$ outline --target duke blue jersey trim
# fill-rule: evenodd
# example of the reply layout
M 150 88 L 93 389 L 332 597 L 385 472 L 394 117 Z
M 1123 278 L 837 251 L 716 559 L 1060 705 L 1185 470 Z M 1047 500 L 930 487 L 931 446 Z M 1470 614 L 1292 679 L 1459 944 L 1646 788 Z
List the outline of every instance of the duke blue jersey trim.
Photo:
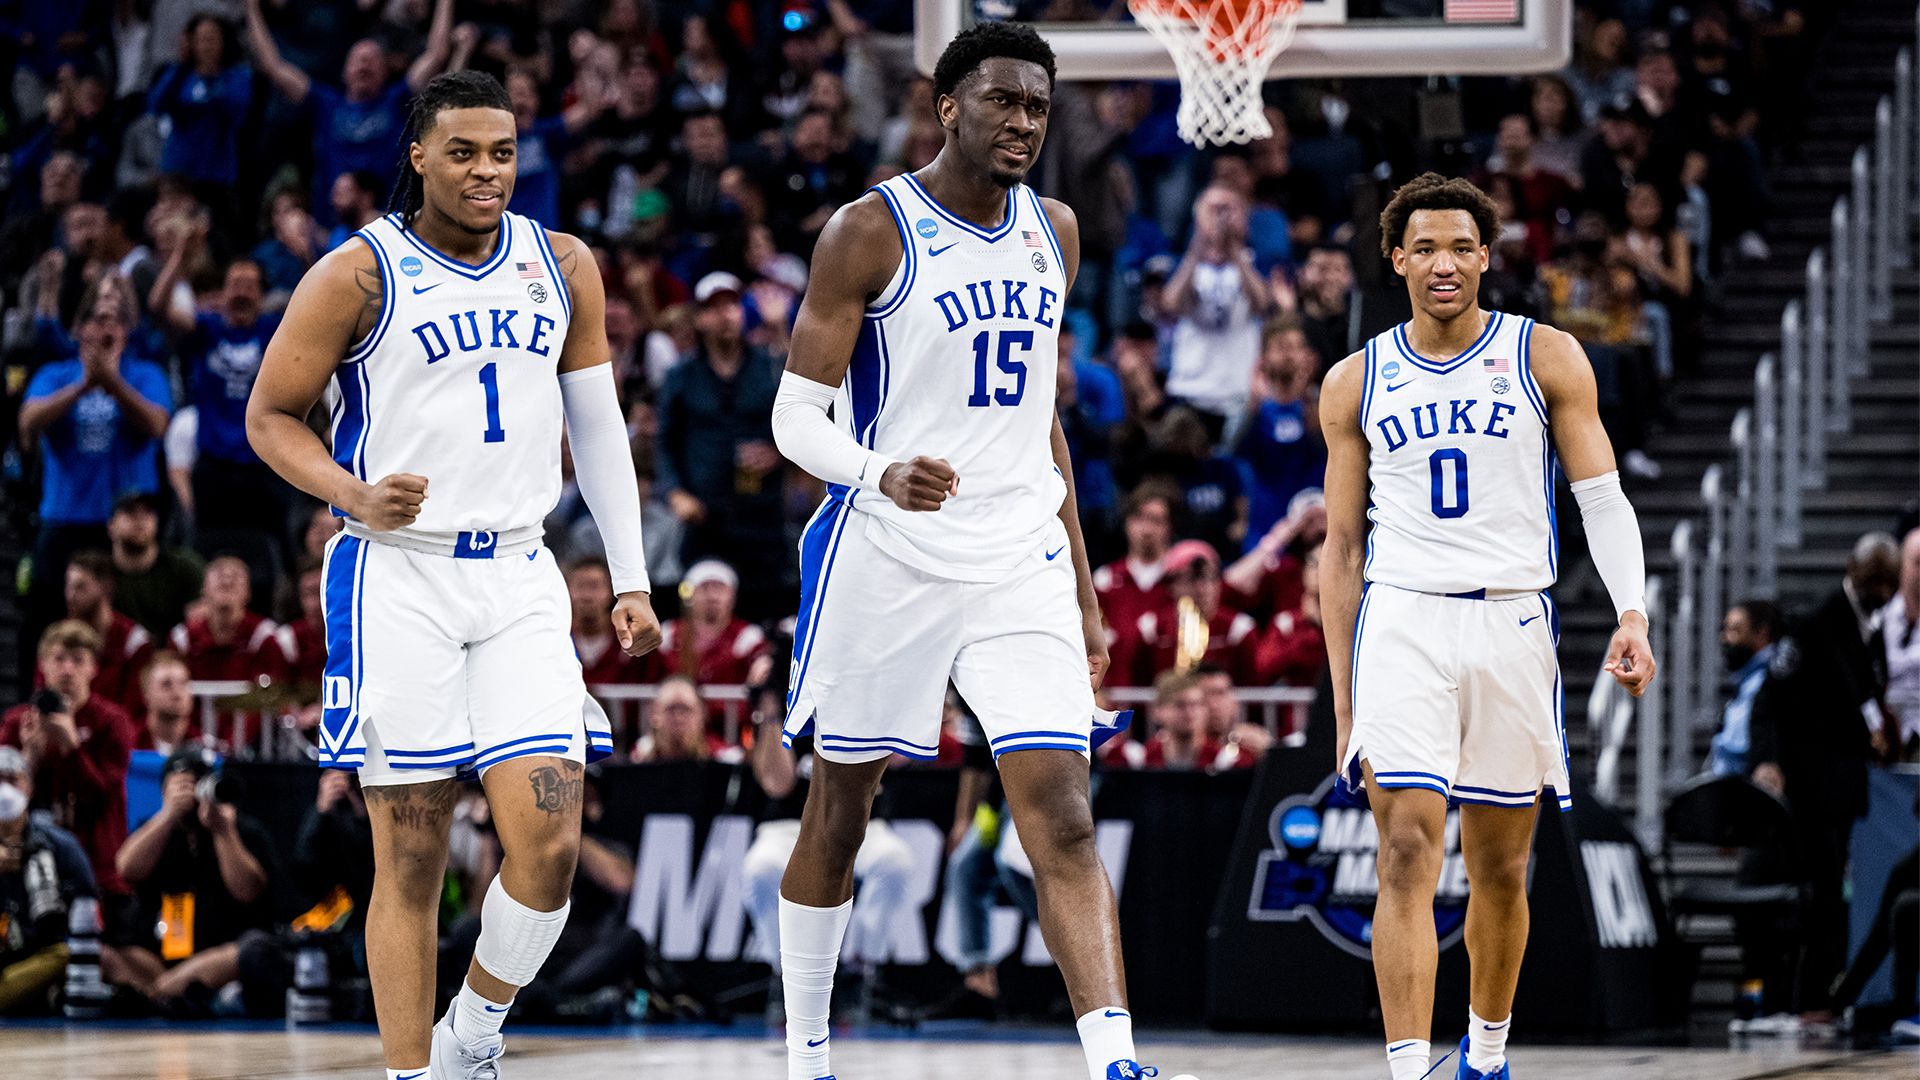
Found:
M 366 338 L 349 350 L 343 362 L 353 362 L 363 357 L 379 344 L 391 321 L 395 307 L 394 296 L 396 281 L 391 264 L 385 251 L 371 233 L 364 229 L 352 234 L 365 242 L 376 258 L 382 281 L 381 313 L 373 329 Z
M 395 213 L 387 215 L 386 220 L 392 223 L 398 233 L 417 251 L 442 268 L 473 281 L 481 281 L 505 263 L 512 246 L 513 230 L 510 226 L 508 218 L 503 214 L 500 230 L 501 240 L 492 258 L 478 268 L 447 257 L 417 238 L 406 225 L 402 216 Z
M 550 241 L 545 234 L 545 228 L 537 228 L 534 234 L 536 242 L 540 249 L 541 256 L 551 274 L 556 293 L 560 301 L 563 314 L 570 322 L 571 314 L 570 289 L 567 281 L 562 275 Z
M 1049 218 L 1039 200 L 1039 196 L 1030 188 L 1025 188 L 1029 203 L 1046 236 L 1055 258 L 1064 273 L 1065 263 L 1063 254 Z
M 1487 348 L 1497 334 L 1506 316 L 1502 312 L 1490 312 L 1490 318 L 1482 333 L 1473 345 L 1452 360 L 1444 363 L 1423 358 L 1413 350 L 1405 335 L 1406 324 L 1396 325 L 1391 331 L 1394 343 L 1403 357 L 1413 364 L 1433 374 L 1446 375 L 1458 370 Z
M 913 231 L 909 227 L 904 210 L 893 192 L 883 187 L 877 186 L 867 190 L 879 193 L 887 205 L 903 243 L 903 273 L 896 271 L 896 277 L 901 283 L 889 299 L 885 290 L 875 299 L 876 306 L 870 307 L 866 313 L 866 318 L 873 320 L 884 318 L 895 310 L 910 292 L 915 280 L 918 263 L 918 254 Z
M 1007 203 L 1002 224 L 996 230 L 986 230 L 952 213 L 930 195 L 911 173 L 903 174 L 905 180 L 933 212 L 947 222 L 989 243 L 995 242 L 1007 236 L 1013 229 L 1016 217 L 1016 203 L 1013 191 L 1008 190 Z

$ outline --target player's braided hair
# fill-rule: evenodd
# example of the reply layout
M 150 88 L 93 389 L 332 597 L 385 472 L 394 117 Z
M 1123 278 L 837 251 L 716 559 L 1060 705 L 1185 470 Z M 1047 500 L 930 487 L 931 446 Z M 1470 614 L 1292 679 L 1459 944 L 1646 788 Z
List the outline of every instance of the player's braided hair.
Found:
M 1409 181 L 1398 189 L 1380 216 L 1382 255 L 1390 258 L 1394 248 L 1401 246 L 1412 214 L 1418 210 L 1464 210 L 1473 217 L 1482 245 L 1489 244 L 1499 235 L 1500 223 L 1497 206 L 1489 196 L 1466 179 L 1445 177 L 1436 172 L 1426 172 Z
M 1054 52 L 1041 36 L 1027 25 L 1007 22 L 982 22 L 956 35 L 944 50 L 936 65 L 934 73 L 934 91 L 936 98 L 953 94 L 958 85 L 990 58 L 1004 57 L 1036 63 L 1046 71 L 1051 86 L 1057 74 Z
M 438 75 L 413 99 L 401 145 L 397 179 L 388 199 L 388 211 L 400 213 L 409 224 L 425 202 L 421 175 L 411 166 L 410 147 L 432 128 L 439 113 L 449 109 L 492 108 L 512 112 L 511 100 L 502 84 L 491 75 L 480 71 L 465 70 Z

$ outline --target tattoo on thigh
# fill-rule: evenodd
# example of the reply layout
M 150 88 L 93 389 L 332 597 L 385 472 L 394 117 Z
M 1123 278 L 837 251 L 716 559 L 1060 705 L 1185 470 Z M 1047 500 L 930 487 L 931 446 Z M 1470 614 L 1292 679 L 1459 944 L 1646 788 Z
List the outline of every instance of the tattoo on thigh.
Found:
M 532 770 L 529 774 L 529 781 L 533 791 L 535 807 L 551 814 L 577 811 L 581 806 L 583 790 L 583 765 L 572 761 L 562 761 L 561 767 L 545 766 Z
M 461 792 L 459 785 L 451 781 L 439 781 L 425 784 L 385 785 L 371 785 L 363 787 L 363 794 L 370 808 L 377 806 L 387 807 L 392 824 L 404 828 L 427 830 L 440 830 L 446 826 Z

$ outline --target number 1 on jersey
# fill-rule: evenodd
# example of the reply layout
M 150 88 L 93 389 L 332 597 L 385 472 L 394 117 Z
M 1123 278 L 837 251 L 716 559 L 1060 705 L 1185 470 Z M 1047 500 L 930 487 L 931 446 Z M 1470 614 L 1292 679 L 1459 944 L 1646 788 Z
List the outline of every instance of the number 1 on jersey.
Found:
M 497 363 L 489 362 L 480 369 L 478 377 L 484 391 L 488 425 L 483 434 L 485 443 L 504 442 L 505 432 L 501 425 L 497 367 Z

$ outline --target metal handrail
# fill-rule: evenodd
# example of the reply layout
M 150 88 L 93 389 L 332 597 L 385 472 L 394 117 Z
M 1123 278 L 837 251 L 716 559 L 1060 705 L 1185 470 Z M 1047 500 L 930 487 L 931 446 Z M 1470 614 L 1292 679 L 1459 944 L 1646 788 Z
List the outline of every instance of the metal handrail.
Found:
M 1813 390 L 1825 398 L 1828 410 L 1824 431 L 1843 433 L 1850 429 L 1850 407 L 1844 374 L 1850 367 L 1849 355 L 1853 346 L 1851 324 L 1854 282 L 1853 275 L 1853 240 L 1848 196 L 1843 196 L 1836 201 L 1831 214 L 1831 302 L 1829 310 L 1829 346 L 1823 382 L 1813 384 Z
M 1752 574 L 1758 559 L 1756 536 L 1772 536 L 1761 531 L 1755 519 L 1759 500 L 1755 485 L 1756 443 L 1752 408 L 1742 408 L 1736 414 L 1729 427 L 1729 441 L 1735 452 L 1737 474 L 1729 507 L 1727 543 L 1727 593 L 1737 598 L 1749 595 Z
M 1702 477 L 1701 496 L 1708 509 L 1708 529 L 1699 585 L 1699 616 L 1695 628 L 1697 639 L 1693 670 L 1695 688 L 1692 696 L 1697 708 L 1714 701 L 1720 676 L 1719 619 L 1724 607 L 1725 538 L 1728 509 L 1722 466 L 1718 463 L 1709 466 Z
M 1782 482 L 1798 476 L 1800 485 L 1817 488 L 1824 486 L 1826 433 L 1828 409 L 1827 374 L 1833 367 L 1834 339 L 1825 248 L 1812 251 L 1807 262 L 1807 296 L 1809 313 L 1803 359 L 1803 377 L 1790 397 L 1795 403 L 1805 401 L 1804 423 L 1795 422 L 1790 432 L 1782 416 L 1780 434 L 1787 456 Z M 1781 508 L 1795 536 L 1798 532 L 1799 504 L 1796 491 L 1791 503 Z
M 1893 238 L 1897 230 L 1894 209 L 1894 106 L 1891 96 L 1882 96 L 1877 103 L 1875 113 L 1875 148 L 1873 153 L 1874 221 L 1872 231 L 1872 286 L 1870 292 L 1870 319 L 1877 324 L 1886 324 L 1892 316 L 1891 283 L 1890 272 Z
M 1694 705 L 1694 648 L 1698 613 L 1696 589 L 1698 571 L 1692 542 L 1694 522 L 1682 519 L 1674 528 L 1670 543 L 1678 580 L 1678 589 L 1667 639 L 1671 661 L 1668 688 L 1670 699 L 1667 716 L 1669 754 L 1663 770 L 1667 786 L 1675 787 L 1687 778 L 1690 766 L 1688 749 L 1691 745 Z

